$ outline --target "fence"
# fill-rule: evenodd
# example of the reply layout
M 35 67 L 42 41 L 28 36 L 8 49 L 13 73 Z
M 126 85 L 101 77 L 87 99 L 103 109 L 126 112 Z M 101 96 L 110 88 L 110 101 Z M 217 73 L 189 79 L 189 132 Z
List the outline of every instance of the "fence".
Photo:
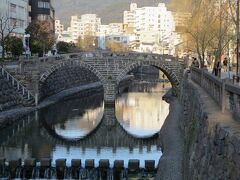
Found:
M 219 106 L 223 113 L 226 109 L 232 112 L 234 117 L 236 120 L 240 120 L 240 86 L 235 85 L 219 78 L 213 75 L 206 70 L 193 67 L 191 67 L 191 79 L 196 83 L 202 87 L 213 99 Z

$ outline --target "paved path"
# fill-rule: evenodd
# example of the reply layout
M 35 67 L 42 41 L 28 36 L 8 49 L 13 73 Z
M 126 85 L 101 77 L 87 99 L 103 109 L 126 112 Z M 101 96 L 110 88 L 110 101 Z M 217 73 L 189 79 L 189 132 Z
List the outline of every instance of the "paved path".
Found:
M 160 163 L 157 175 L 156 180 L 182 180 L 183 172 L 182 164 L 184 144 L 182 135 L 180 130 L 179 123 L 181 119 L 182 110 L 181 106 L 179 102 L 176 98 L 171 98 L 170 101 L 171 105 L 169 114 L 162 128 L 160 133 L 161 139 L 163 146 L 163 155 L 160 160 Z
M 221 74 L 221 79 L 227 79 L 225 78 L 229 79 L 233 79 L 233 75 L 236 75 L 236 72 L 232 71 L 227 72 L 229 71 L 226 72 L 222 70 L 224 69 L 222 69 Z M 210 68 L 208 68 L 208 72 L 211 73 L 212 73 L 212 69 Z

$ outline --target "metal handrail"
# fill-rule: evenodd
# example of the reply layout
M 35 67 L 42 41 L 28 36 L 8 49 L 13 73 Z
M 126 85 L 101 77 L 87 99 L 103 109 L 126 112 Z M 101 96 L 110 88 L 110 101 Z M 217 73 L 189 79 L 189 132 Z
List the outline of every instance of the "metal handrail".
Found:
M 7 70 L 0 66 L 1 75 L 4 77 L 6 77 L 7 81 L 10 82 L 11 82 L 12 86 L 18 85 L 17 86 L 17 90 L 22 90 L 22 95 L 25 96 L 23 95 L 27 94 L 27 98 L 29 101 L 32 97 L 34 99 L 35 97 L 25 86 L 21 84 L 21 82 L 12 76 Z

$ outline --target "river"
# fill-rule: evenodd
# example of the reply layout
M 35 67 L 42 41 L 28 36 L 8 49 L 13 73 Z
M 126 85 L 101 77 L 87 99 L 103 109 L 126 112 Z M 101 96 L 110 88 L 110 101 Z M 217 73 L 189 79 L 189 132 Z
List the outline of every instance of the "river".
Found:
M 94 159 L 97 167 L 99 159 L 109 159 L 112 167 L 113 161 L 119 159 L 124 161 L 126 167 L 128 159 L 139 159 L 141 168 L 144 166 L 144 160 L 156 160 L 156 166 L 162 154 L 159 141 L 159 137 L 151 137 L 159 132 L 169 112 L 169 104 L 162 100 L 162 97 L 171 86 L 169 83 L 148 83 L 140 82 L 129 88 L 128 92 L 124 92 L 117 97 L 115 105 L 115 109 L 113 108 L 107 113 L 112 113 L 113 121 L 112 126 L 105 122 L 106 107 L 104 110 L 103 93 L 94 94 L 84 97 L 72 96 L 65 100 L 28 115 L 21 119 L 14 125 L 5 129 L 0 132 L 0 157 L 4 157 L 8 160 L 24 159 L 33 158 L 39 159 L 44 158 L 51 158 L 54 164 L 56 159 L 63 158 L 67 158 L 67 165 L 70 165 L 72 159 L 81 159 L 83 167 L 85 159 Z

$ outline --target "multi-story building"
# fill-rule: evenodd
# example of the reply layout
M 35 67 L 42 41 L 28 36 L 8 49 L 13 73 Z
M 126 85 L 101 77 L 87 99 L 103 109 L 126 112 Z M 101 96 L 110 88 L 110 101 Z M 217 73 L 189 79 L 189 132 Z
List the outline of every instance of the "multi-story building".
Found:
M 130 35 L 124 33 L 124 28 L 123 23 L 111 23 L 107 25 L 100 25 L 98 28 L 97 34 L 96 35 L 98 39 L 98 48 L 103 49 L 105 50 L 107 47 L 107 42 L 112 41 L 110 42 L 115 42 L 120 43 L 125 47 L 127 47 L 131 39 Z
M 10 27 L 10 29 L 13 29 L 12 34 L 13 35 L 15 35 L 21 37 L 24 35 L 26 27 L 28 26 L 28 10 L 29 12 L 28 0 L 1 0 L 0 3 L 0 17 L 9 19 L 8 20 L 8 22 L 7 22 Z
M 126 27 L 132 27 L 137 39 L 140 43 L 155 44 L 159 44 L 159 46 L 172 47 L 173 47 L 172 42 L 173 44 L 172 37 L 176 35 L 175 34 L 175 24 L 173 16 L 171 11 L 168 11 L 164 3 L 159 3 L 158 6 L 154 7 L 149 7 L 151 6 L 138 8 L 136 3 L 131 3 L 130 6 L 130 11 L 124 11 L 124 15 L 123 20 Z
M 26 29 L 28 25 L 29 15 L 28 10 L 29 12 L 28 0 L 1 0 L 0 3 L 0 17 L 2 20 L 1 26 L 2 30 L 6 36 L 9 32 L 11 36 L 16 36 L 22 38 L 24 38 L 23 37 L 25 33 L 25 29 Z M 2 48 L 0 45 L 0 57 L 2 54 Z
M 101 18 L 98 18 L 96 14 L 85 14 L 81 16 L 81 19 L 80 24 L 82 24 L 83 28 L 84 35 L 91 35 L 95 36 L 99 25 L 101 25 Z
M 112 23 L 108 24 L 108 30 L 109 28 L 108 33 L 108 34 L 117 35 L 124 33 L 123 32 L 123 23 Z
M 137 4 L 135 3 L 131 3 L 130 6 L 130 11 L 124 11 L 123 18 L 123 23 L 128 25 L 128 27 L 134 27 L 136 21 L 136 17 L 135 15 L 136 11 L 134 10 L 137 10 Z
M 95 14 L 83 14 L 85 15 L 81 15 L 80 19 L 78 16 L 71 16 L 71 19 L 69 31 L 71 32 L 73 41 L 76 43 L 79 37 L 85 38 L 83 37 L 87 35 L 95 36 L 99 30 L 99 26 L 101 25 L 101 18 L 100 18 Z
M 80 23 L 79 23 L 80 21 L 78 17 L 79 16 L 71 16 L 70 27 L 68 28 L 68 32 L 69 31 L 71 35 L 73 40 L 74 40 L 76 43 L 79 36 L 82 32 L 83 30 L 81 32 L 82 27 L 80 27 Z
M 30 15 L 32 20 L 36 20 L 48 22 L 49 32 L 54 34 L 55 30 L 55 11 L 51 3 L 51 0 L 29 0 L 29 5 L 31 6 L 31 10 Z
M 168 11 L 164 3 L 159 3 L 157 7 L 144 7 L 138 8 L 136 3 L 131 3 L 130 7 L 130 11 L 124 11 L 124 19 L 123 17 L 124 24 L 128 24 L 128 27 L 132 25 L 135 29 L 136 32 L 141 31 L 174 31 L 175 29 L 175 25 L 172 13 L 171 11 Z
M 99 25 L 97 31 L 97 33 L 96 33 L 98 45 L 96 46 L 100 49 L 106 49 L 106 35 L 109 34 L 109 26 L 107 25 Z
M 55 20 L 55 34 L 62 34 L 64 30 L 64 25 L 61 24 L 60 20 Z

